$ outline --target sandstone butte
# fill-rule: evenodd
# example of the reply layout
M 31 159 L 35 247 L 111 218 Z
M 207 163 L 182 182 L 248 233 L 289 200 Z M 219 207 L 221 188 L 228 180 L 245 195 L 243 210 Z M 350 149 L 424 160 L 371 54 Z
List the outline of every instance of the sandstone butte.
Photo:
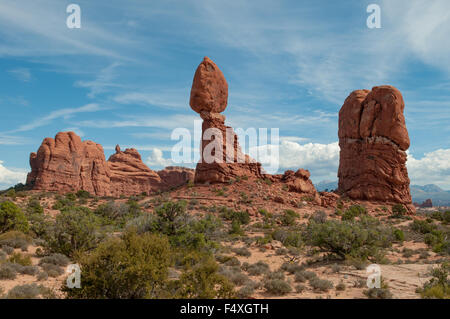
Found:
M 318 194 L 310 179 L 310 175 L 308 171 L 300 169 L 296 172 L 288 171 L 281 175 L 269 175 L 262 172 L 261 164 L 242 152 L 237 136 L 231 127 L 225 125 L 225 117 L 221 113 L 227 108 L 228 94 L 228 84 L 222 72 L 214 62 L 206 56 L 196 70 L 193 81 L 190 98 L 190 105 L 193 110 L 198 113 L 203 120 L 202 127 L 201 158 L 195 169 L 195 183 L 224 183 L 237 177 L 258 178 L 267 178 L 274 182 L 282 182 L 287 184 L 290 191 L 311 195 L 316 201 L 321 202 Z M 210 138 L 204 134 L 207 129 L 212 129 L 219 133 L 223 141 L 214 141 L 215 134 Z M 212 142 L 217 142 L 223 148 L 223 152 L 210 151 L 215 147 L 210 147 Z
M 353 92 L 348 96 L 339 112 L 339 130 L 340 160 L 338 174 L 339 181 L 338 192 L 342 195 L 357 200 L 379 201 L 405 204 L 411 213 L 415 211 L 411 198 L 409 185 L 410 181 L 408 175 L 406 165 L 406 151 L 409 147 L 410 142 L 403 112 L 405 105 L 400 91 L 393 86 L 378 86 L 370 90 L 358 90 Z
M 84 190 L 99 196 L 111 196 L 118 197 L 122 195 L 128 196 L 168 189 L 184 184 L 193 179 L 194 174 L 193 169 L 173 167 L 169 167 L 161 171 L 156 172 L 147 167 L 143 162 L 139 153 L 132 148 L 121 151 L 120 147 L 116 145 L 116 152 L 106 161 L 102 146 L 91 141 L 83 141 L 73 132 L 60 132 L 54 138 L 45 138 L 37 152 L 30 154 L 30 161 L 31 171 L 27 177 L 27 184 L 35 190 L 53 191 L 63 193 Z

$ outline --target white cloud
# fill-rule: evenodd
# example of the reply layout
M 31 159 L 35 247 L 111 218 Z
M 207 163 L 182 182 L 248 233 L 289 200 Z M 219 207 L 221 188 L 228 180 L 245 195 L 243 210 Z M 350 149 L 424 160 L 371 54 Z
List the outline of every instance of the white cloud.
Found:
M 261 162 L 266 170 L 271 173 L 269 167 L 278 167 L 278 174 L 288 169 L 296 170 L 302 168 L 309 170 L 311 174 L 311 178 L 315 183 L 324 180 L 337 180 L 337 171 L 339 163 L 339 154 L 340 150 L 338 142 L 327 144 L 314 143 L 300 144 L 296 142 L 281 140 L 278 150 L 279 155 L 277 159 L 277 153 L 276 146 L 272 145 L 259 146 L 256 148 L 259 156 L 254 156 L 257 160 Z M 256 154 L 256 149 L 251 149 L 251 155 Z
M 164 167 L 169 166 L 173 164 L 171 160 L 172 159 L 168 159 L 164 158 L 162 150 L 157 148 L 153 148 L 152 152 L 147 158 L 146 163 L 151 169 L 162 167 Z
M 7 71 L 14 76 L 16 78 L 21 81 L 25 82 L 29 82 L 31 79 L 31 73 L 29 69 L 25 68 L 18 68 L 14 69 Z
M 27 174 L 26 172 L 14 169 L 9 169 L 4 166 L 3 165 L 3 161 L 0 160 L 0 189 L 4 189 L 19 183 L 25 183 Z
M 435 184 L 445 189 L 450 189 L 450 149 L 440 149 L 425 154 L 421 159 L 417 159 L 408 153 L 407 167 L 409 176 L 412 184 L 424 185 L 427 184 Z

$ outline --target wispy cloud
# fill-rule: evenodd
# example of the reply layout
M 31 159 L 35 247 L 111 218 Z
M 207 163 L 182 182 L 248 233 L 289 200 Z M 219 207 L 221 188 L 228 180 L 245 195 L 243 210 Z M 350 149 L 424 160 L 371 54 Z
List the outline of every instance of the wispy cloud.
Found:
M 53 121 L 57 119 L 67 119 L 74 115 L 78 113 L 91 112 L 95 112 L 106 109 L 101 107 L 97 104 L 89 104 L 76 108 L 66 108 L 57 110 L 52 112 L 29 123 L 20 126 L 16 129 L 10 132 L 23 132 L 32 130 L 36 128 L 44 126 L 49 124 Z
M 7 71 L 17 79 L 24 82 L 29 82 L 31 79 L 31 73 L 29 69 L 27 68 L 18 68 Z
M 189 88 L 183 88 L 185 89 L 175 90 L 174 89 L 168 90 L 154 89 L 158 92 L 151 93 L 133 92 L 129 92 L 118 95 L 112 99 L 119 104 L 134 104 L 147 106 L 151 106 L 170 109 L 182 109 L 188 107 L 189 99 Z
M 121 64 L 116 62 L 111 64 L 105 68 L 101 69 L 99 73 L 94 80 L 90 81 L 76 81 L 75 86 L 89 89 L 88 97 L 93 98 L 99 94 L 107 92 L 109 89 L 122 87 L 122 85 L 112 82 L 116 77 L 116 73 L 115 71 Z

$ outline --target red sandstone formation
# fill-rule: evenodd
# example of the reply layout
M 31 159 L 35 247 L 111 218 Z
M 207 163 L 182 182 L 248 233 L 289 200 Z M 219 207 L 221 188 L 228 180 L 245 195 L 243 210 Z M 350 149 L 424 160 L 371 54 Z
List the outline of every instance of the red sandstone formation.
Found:
M 157 172 L 161 179 L 167 186 L 167 188 L 173 187 L 177 187 L 185 184 L 189 181 L 193 182 L 195 175 L 195 170 L 183 167 L 175 166 L 169 166 L 164 169 Z
M 146 166 L 142 161 L 140 154 L 134 148 L 128 149 L 122 152 L 117 144 L 116 149 L 116 153 L 110 156 L 107 163 L 110 170 L 110 177 L 111 183 L 110 192 L 111 196 L 119 197 L 121 195 L 125 195 L 127 196 L 136 194 L 147 193 L 161 188 L 162 181 L 160 177 L 157 173 Z
M 200 183 L 208 183 L 225 182 L 239 176 L 256 177 L 262 177 L 261 164 L 252 159 L 247 155 L 243 153 L 239 145 L 237 136 L 231 127 L 225 126 L 225 116 L 219 114 L 227 107 L 228 86 L 224 76 L 216 64 L 206 56 L 197 69 L 193 81 L 191 92 L 190 105 L 193 110 L 200 114 L 203 120 L 202 129 L 201 154 L 201 159 L 196 168 L 195 177 L 195 182 Z
M 406 151 L 410 143 L 403 113 L 404 103 L 401 93 L 395 88 L 391 86 L 378 86 L 370 90 L 358 90 L 351 93 L 344 103 L 339 113 L 339 128 L 340 162 L 338 174 L 339 180 L 339 193 L 353 199 L 403 203 L 412 211 L 414 210 L 411 200 L 408 175 L 406 167 Z
M 102 146 L 90 141 L 86 141 L 82 142 L 79 136 L 72 132 L 61 132 L 56 135 L 55 139 L 49 138 L 45 138 L 37 153 L 30 153 L 30 163 L 32 171 L 27 175 L 27 184 L 31 184 L 34 189 L 63 192 L 69 192 L 82 189 L 94 194 L 102 196 L 109 195 L 110 170 L 106 162 Z
M 142 161 L 140 154 L 134 149 L 128 149 L 121 151 L 119 146 L 116 146 L 116 152 L 106 162 L 102 146 L 90 141 L 81 141 L 81 138 L 72 132 L 59 132 L 54 139 L 50 138 L 45 138 L 37 153 L 31 153 L 30 158 L 31 171 L 27 177 L 27 184 L 36 190 L 54 191 L 64 193 L 82 190 L 87 191 L 98 196 L 127 196 L 167 189 L 192 180 L 192 170 L 179 168 L 168 173 L 157 173 L 146 166 Z
M 433 207 L 433 204 L 431 199 L 426 199 L 426 200 L 421 203 L 423 204 L 414 203 L 415 208 L 416 207 L 423 208 L 429 208 Z

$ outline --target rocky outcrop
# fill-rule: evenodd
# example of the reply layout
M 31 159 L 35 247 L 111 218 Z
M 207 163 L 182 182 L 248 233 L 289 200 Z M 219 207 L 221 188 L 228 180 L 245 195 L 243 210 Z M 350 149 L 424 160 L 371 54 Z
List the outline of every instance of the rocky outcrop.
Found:
M 227 105 L 228 91 L 228 85 L 222 73 L 215 63 L 206 56 L 196 70 L 191 90 L 190 105 L 193 110 L 199 114 L 203 120 L 202 127 L 201 158 L 196 168 L 195 177 L 195 183 L 215 183 L 226 182 L 237 177 L 247 176 L 248 177 L 262 177 L 261 164 L 252 159 L 247 155 L 243 153 L 239 145 L 237 136 L 231 127 L 225 126 L 225 117 L 219 113 L 224 111 Z
M 433 206 L 432 200 L 430 199 L 426 199 L 426 200 L 421 203 L 423 204 L 414 203 L 414 206 L 421 208 L 432 208 Z
M 189 182 L 194 182 L 195 170 L 183 167 L 175 166 L 169 166 L 164 169 L 157 172 L 161 179 L 167 187 L 167 188 L 171 188 L 180 186 L 184 185 Z
M 180 168 L 164 170 L 157 173 L 146 166 L 143 162 L 139 153 L 132 148 L 121 151 L 120 147 L 116 145 L 116 152 L 106 161 L 102 146 L 91 141 L 81 141 L 81 138 L 72 132 L 59 132 L 54 139 L 50 138 L 45 138 L 37 153 L 31 153 L 30 158 L 31 171 L 27 177 L 27 183 L 32 189 L 64 193 L 84 190 L 98 196 L 129 196 L 161 190 L 165 190 L 192 180 L 192 170 Z
M 27 177 L 27 184 L 32 185 L 33 189 L 49 191 L 66 192 L 76 191 L 82 189 L 94 194 L 104 196 L 109 195 L 110 170 L 106 162 L 102 146 L 90 141 L 86 141 L 82 142 L 80 137 L 72 132 L 61 132 L 56 135 L 55 139 L 49 138 L 44 139 L 37 153 L 30 153 L 30 161 L 31 171 Z
M 121 151 L 118 145 L 116 147 L 116 153 L 110 156 L 107 163 L 110 171 L 110 195 L 117 197 L 123 195 L 128 196 L 136 194 L 147 193 L 161 189 L 162 185 L 162 181 L 159 175 L 154 171 L 149 168 L 143 163 L 140 155 L 136 149 L 132 148 Z
M 358 90 L 351 93 L 344 103 L 339 113 L 339 130 L 340 160 L 338 173 L 339 181 L 338 192 L 352 199 L 392 202 L 404 204 L 412 210 L 408 173 L 405 165 L 407 157 L 406 152 L 410 143 L 403 113 L 404 109 L 404 103 L 401 93 L 395 88 L 391 86 L 378 86 L 370 90 Z

